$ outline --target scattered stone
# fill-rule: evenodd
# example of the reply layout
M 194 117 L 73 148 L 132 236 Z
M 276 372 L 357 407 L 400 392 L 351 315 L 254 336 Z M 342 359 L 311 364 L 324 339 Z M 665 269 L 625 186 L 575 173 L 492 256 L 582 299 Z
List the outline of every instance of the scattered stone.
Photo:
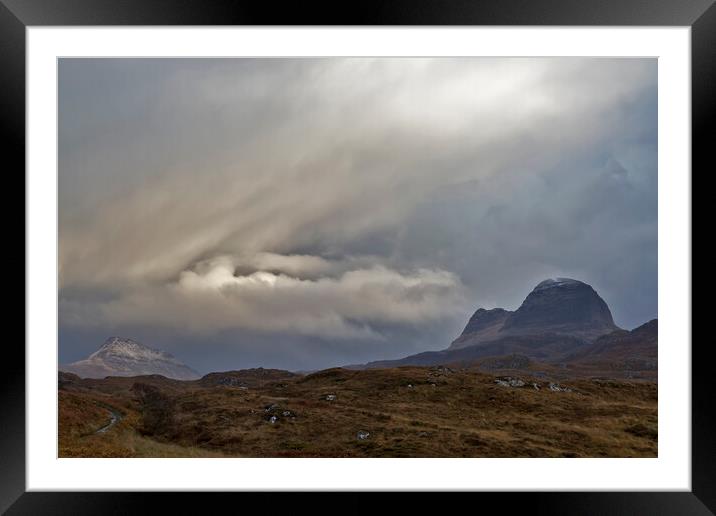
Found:
M 274 410 L 278 409 L 278 405 L 274 404 L 269 404 L 264 407 L 265 412 L 270 412 Z
M 410 389 L 413 389 L 413 385 L 412 384 L 408 384 L 408 386 L 406 386 Z
M 433 383 L 430 385 L 434 388 L 438 386 L 434 383 Z
M 278 421 L 278 417 L 274 415 L 269 418 L 269 422 L 272 424 L 274 424 Z
M 335 401 L 337 398 L 337 396 L 333 394 L 327 394 L 324 399 L 327 401 Z
M 510 387 L 522 387 L 526 385 L 524 381 L 518 378 L 506 377 L 500 378 L 495 379 L 495 383 L 501 386 Z
M 366 431 L 361 431 L 363 430 L 359 431 L 358 431 L 356 436 L 358 440 L 367 440 L 370 435 L 370 433 Z
M 533 386 L 535 390 L 540 390 L 540 388 L 538 384 L 536 383 L 532 383 Z
M 549 388 L 551 391 L 558 392 L 572 392 L 571 388 L 560 386 L 559 384 L 551 383 L 549 384 Z
M 288 410 L 285 410 L 282 412 L 282 416 L 285 417 L 295 417 L 295 415 L 292 411 Z

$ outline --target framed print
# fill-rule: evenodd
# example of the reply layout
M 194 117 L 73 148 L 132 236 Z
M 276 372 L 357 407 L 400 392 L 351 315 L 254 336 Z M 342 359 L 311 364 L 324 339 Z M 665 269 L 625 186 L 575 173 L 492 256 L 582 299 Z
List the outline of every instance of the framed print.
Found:
M 5 422 L 2 437 L 2 506 L 9 514 L 46 513 L 94 514 L 113 506 L 132 513 L 160 492 L 219 491 L 250 498 L 282 491 L 345 491 L 357 508 L 374 491 L 447 492 L 499 499 L 509 497 L 559 513 L 708 514 L 715 509 L 712 401 L 707 384 L 708 348 L 692 337 L 692 169 L 706 169 L 713 108 L 716 9 L 709 2 L 601 3 L 592 10 L 566 2 L 438 5 L 432 1 L 363 6 L 350 18 L 327 9 L 274 12 L 230 2 L 115 5 L 109 2 L 2 2 L 3 113 L 14 170 L 25 170 L 25 346 L 14 346 L 4 390 Z M 218 498 L 163 497 L 161 503 L 202 508 Z

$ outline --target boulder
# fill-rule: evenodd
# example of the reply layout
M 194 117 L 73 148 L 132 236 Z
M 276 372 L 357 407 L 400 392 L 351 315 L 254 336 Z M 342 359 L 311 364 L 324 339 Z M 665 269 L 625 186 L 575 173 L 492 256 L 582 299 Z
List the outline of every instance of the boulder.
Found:
M 505 377 L 495 379 L 495 383 L 501 386 L 510 387 L 522 387 L 527 384 L 521 379 L 519 378 Z

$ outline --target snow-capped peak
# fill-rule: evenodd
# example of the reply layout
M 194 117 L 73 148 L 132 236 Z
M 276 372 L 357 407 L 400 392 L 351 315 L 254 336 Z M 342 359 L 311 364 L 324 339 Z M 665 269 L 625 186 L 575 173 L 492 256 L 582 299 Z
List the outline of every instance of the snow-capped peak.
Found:
M 570 278 L 557 277 L 559 278 L 550 278 L 543 281 L 538 284 L 534 289 L 534 291 L 544 290 L 545 289 L 564 286 L 571 285 L 579 285 L 584 283 Z
M 160 374 L 170 378 L 183 379 L 192 379 L 197 378 L 198 374 L 168 353 L 148 347 L 131 339 L 119 337 L 109 337 L 98 350 L 90 355 L 87 359 L 63 366 L 65 370 L 89 377 L 120 376 L 132 376 L 148 374 Z
M 149 347 L 127 338 L 115 337 L 110 337 L 100 348 L 97 352 L 93 353 L 90 357 L 109 356 L 121 357 L 134 360 L 167 360 L 177 362 L 172 355 Z

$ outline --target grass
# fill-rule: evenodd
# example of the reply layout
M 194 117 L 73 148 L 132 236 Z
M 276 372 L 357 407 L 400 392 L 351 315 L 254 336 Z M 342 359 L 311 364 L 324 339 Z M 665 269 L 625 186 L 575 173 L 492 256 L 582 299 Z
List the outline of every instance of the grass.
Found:
M 197 382 L 172 382 L 152 381 L 160 393 L 143 400 L 131 386 L 145 379 L 83 380 L 60 394 L 60 456 L 181 457 L 217 456 L 256 457 L 657 457 L 657 384 L 643 381 L 620 381 L 598 382 L 587 379 L 559 380 L 573 392 L 550 392 L 544 378 L 529 379 L 528 387 L 515 388 L 496 385 L 494 376 L 469 370 L 438 372 L 435 368 L 405 367 L 359 371 L 332 369 L 306 376 L 276 377 L 246 389 L 223 385 L 206 387 Z M 87 430 L 103 425 L 102 410 L 89 409 L 99 401 L 123 410 L 126 417 L 104 434 L 87 434 Z M 151 403 L 160 398 L 163 416 L 161 425 L 149 425 L 146 419 L 157 412 Z M 357 440 L 357 432 L 363 430 L 371 433 L 367 440 Z M 325 401 L 326 394 L 336 394 L 336 401 Z M 532 380 L 543 385 L 539 391 L 531 387 Z

